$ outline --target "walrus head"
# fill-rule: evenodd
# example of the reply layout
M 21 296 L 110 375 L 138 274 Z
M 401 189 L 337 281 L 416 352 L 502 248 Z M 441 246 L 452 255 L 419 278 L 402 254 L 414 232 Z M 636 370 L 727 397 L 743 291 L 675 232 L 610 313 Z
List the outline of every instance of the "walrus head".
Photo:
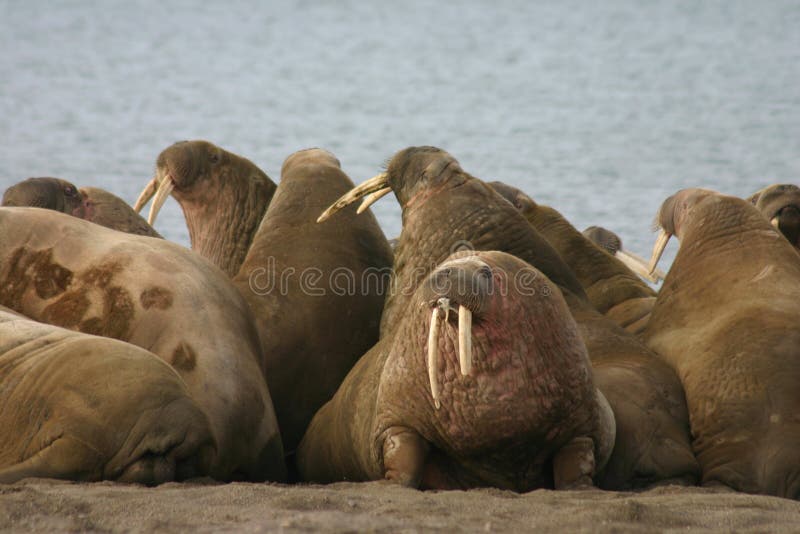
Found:
M 65 180 L 49 177 L 36 177 L 27 179 L 7 189 L 3 195 L 2 206 L 17 207 L 36 207 L 54 210 L 78 217 L 83 218 L 83 198 L 76 186 Z
M 792 184 L 774 184 L 754 194 L 748 199 L 770 222 L 776 228 L 797 248 L 800 248 L 800 188 Z
M 444 150 L 429 146 L 410 147 L 400 151 L 391 158 L 386 171 L 364 182 L 339 199 L 318 218 L 317 222 L 322 222 L 344 207 L 359 200 L 364 199 L 358 209 L 358 213 L 365 211 L 369 206 L 390 192 L 394 192 L 397 199 L 401 206 L 408 207 L 423 194 L 435 191 L 446 184 L 453 186 L 465 182 L 467 178 L 456 159 Z

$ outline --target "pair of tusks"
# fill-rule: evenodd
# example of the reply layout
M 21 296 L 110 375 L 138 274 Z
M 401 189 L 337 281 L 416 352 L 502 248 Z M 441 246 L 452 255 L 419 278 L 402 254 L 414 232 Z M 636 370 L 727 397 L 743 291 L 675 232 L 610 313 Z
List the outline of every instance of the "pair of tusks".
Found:
M 174 188 L 174 183 L 170 176 L 166 175 L 160 179 L 156 176 L 147 184 L 139 196 L 134 206 L 134 211 L 139 212 L 148 201 L 153 197 L 153 202 L 151 206 L 147 221 L 152 226 L 161 208 Z
M 441 407 L 438 376 L 439 370 L 439 323 L 443 316 L 445 323 L 448 321 L 451 308 L 449 298 L 443 297 L 438 299 L 437 304 L 433 309 L 430 323 L 427 350 L 427 367 L 432 397 L 437 410 Z M 458 307 L 458 335 L 459 361 L 461 374 L 465 376 L 470 373 L 472 364 L 472 312 L 462 305 Z
M 336 201 L 318 217 L 317 223 L 321 223 L 340 210 L 366 196 L 356 212 L 360 214 L 368 208 L 375 202 L 392 191 L 388 184 L 388 174 L 384 172 L 367 180 L 345 194 Z
M 665 278 L 666 274 L 663 270 L 659 269 L 650 270 L 651 266 L 646 259 L 632 252 L 621 249 L 615 253 L 615 257 L 619 259 L 624 264 L 634 273 L 640 277 L 652 283 L 657 283 Z

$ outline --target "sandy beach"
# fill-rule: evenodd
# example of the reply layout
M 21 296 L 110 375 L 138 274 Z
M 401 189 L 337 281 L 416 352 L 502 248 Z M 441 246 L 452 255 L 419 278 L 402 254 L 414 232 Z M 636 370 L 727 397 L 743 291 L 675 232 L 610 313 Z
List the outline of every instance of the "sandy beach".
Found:
M 12 485 L 0 485 L 0 530 L 47 532 L 60 531 L 133 532 L 145 531 L 344 532 L 396 531 L 401 532 L 457 531 L 472 532 L 546 531 L 601 532 L 705 531 L 730 532 L 800 531 L 800 502 L 773 497 L 757 496 L 712 489 L 665 486 L 638 493 L 593 490 L 561 492 L 540 490 L 525 494 L 489 489 L 465 491 L 421 492 L 383 483 L 342 483 L 326 486 L 235 483 L 228 484 L 200 483 L 168 484 L 152 488 L 104 482 L 88 484 L 43 480 L 28 480 Z

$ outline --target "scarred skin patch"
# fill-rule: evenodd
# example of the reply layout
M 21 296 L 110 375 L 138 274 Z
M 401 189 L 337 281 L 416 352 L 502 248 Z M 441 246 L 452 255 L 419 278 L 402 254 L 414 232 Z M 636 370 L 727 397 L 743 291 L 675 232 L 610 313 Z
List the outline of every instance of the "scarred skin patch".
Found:
M 48 249 L 32 251 L 26 247 L 20 247 L 14 251 L 9 262 L 9 268 L 5 279 L 0 287 L 0 299 L 10 307 L 14 308 L 18 307 L 25 292 L 32 283 L 39 298 L 48 299 L 63 293 L 72 281 L 73 275 L 71 271 L 56 263 L 52 260 L 53 248 Z
M 54 302 L 48 305 L 42 312 L 42 321 L 51 324 L 67 328 L 75 328 L 80 322 L 88 310 L 91 304 L 84 290 L 73 290 L 65 293 Z
M 185 371 L 190 371 L 194 369 L 196 365 L 196 352 L 187 342 L 181 342 L 173 353 L 172 362 L 171 362 L 174 368 Z
M 151 286 L 140 293 L 140 302 L 144 309 L 146 310 L 154 307 L 161 310 L 169 309 L 173 303 L 173 295 L 171 291 L 163 287 L 157 286 Z
M 122 271 L 123 267 L 122 262 L 110 261 L 102 264 L 96 267 L 92 267 L 83 273 L 81 275 L 81 280 L 88 285 L 93 285 L 102 288 L 106 288 L 110 283 L 114 276 Z

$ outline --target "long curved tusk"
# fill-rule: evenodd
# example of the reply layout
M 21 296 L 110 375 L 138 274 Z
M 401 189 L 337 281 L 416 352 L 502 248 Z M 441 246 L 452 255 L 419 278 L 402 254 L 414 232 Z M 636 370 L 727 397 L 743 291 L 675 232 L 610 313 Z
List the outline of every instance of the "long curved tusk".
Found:
M 336 212 L 353 203 L 361 198 L 384 188 L 388 186 L 388 174 L 384 172 L 364 182 L 351 190 L 337 200 L 318 217 L 317 223 L 323 222 Z
M 672 234 L 667 233 L 664 229 L 661 229 L 655 244 L 648 268 L 648 273 L 652 275 L 656 269 L 657 264 L 661 257 Z
M 370 207 L 372 204 L 392 191 L 391 187 L 386 187 L 383 189 L 381 189 L 365 197 L 360 205 L 357 210 L 357 214 L 360 214 Z
M 158 183 L 157 178 L 153 177 L 148 183 L 142 191 L 134 204 L 133 208 L 138 214 L 141 210 L 154 195 L 158 187 Z
M 148 218 L 148 223 L 152 226 L 162 206 L 174 188 L 174 182 L 167 176 L 161 183 L 156 192 L 152 203 Z
M 427 366 L 431 392 L 435 407 L 438 409 L 441 405 L 439 397 L 438 374 L 439 355 L 438 338 L 440 311 L 440 307 L 435 307 L 432 313 L 430 322 L 427 351 Z
M 461 374 L 465 376 L 470 373 L 472 364 L 472 312 L 461 304 L 458 311 L 459 328 L 458 330 L 459 352 L 459 358 Z
M 651 274 L 648 270 L 648 261 L 637 254 L 621 249 L 615 253 L 615 256 L 633 272 L 640 277 L 652 283 L 657 283 L 665 278 L 666 274 L 663 270 L 657 269 Z

